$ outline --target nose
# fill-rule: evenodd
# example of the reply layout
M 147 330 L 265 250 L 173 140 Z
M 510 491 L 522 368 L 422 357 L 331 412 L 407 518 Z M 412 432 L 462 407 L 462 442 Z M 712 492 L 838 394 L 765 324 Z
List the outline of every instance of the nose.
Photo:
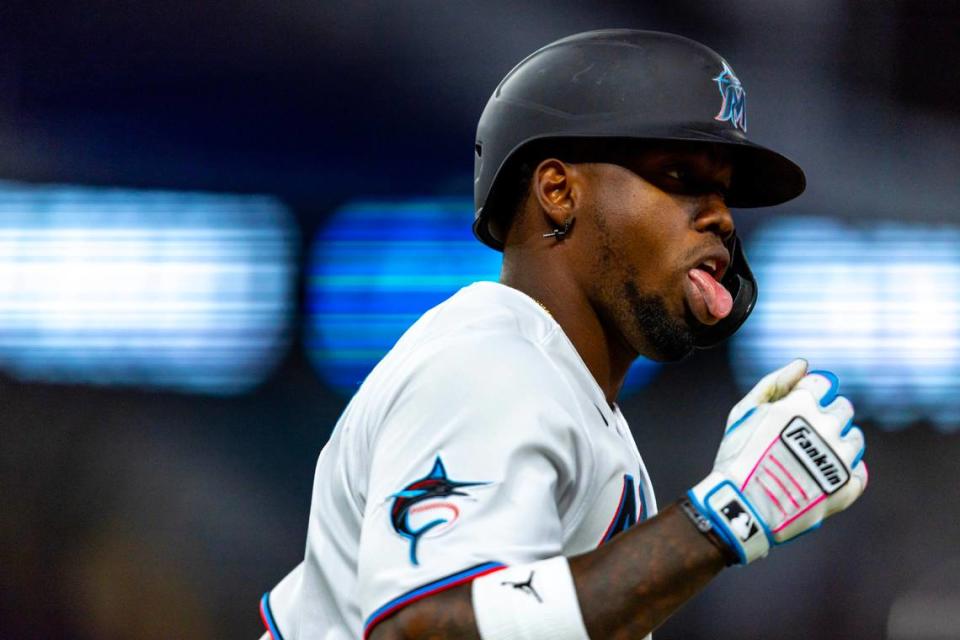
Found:
M 716 234 L 724 243 L 731 238 L 735 230 L 735 224 L 731 213 L 721 194 L 710 194 L 704 196 L 700 210 L 694 221 L 695 229 L 700 232 L 710 232 Z

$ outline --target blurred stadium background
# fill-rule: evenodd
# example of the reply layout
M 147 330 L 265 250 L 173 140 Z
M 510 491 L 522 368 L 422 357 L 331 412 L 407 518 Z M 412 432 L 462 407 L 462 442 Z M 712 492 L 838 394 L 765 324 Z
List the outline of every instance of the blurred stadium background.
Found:
M 726 411 L 759 374 L 799 354 L 838 372 L 868 434 L 872 487 L 854 510 L 749 570 L 728 571 L 656 634 L 658 639 L 960 639 L 960 469 L 960 102 L 960 1 L 846 0 L 708 2 L 303 2 L 4 2 L 0 7 L 0 468 L 4 502 L 0 530 L 0 619 L 3 638 L 254 638 L 261 632 L 256 601 L 302 557 L 314 463 L 352 389 L 416 315 L 472 280 L 497 278 L 498 255 L 471 240 L 472 147 L 475 122 L 496 82 L 525 54 L 565 34 L 613 26 L 668 30 L 696 38 L 725 55 L 745 84 L 753 138 L 783 150 L 807 169 L 807 194 L 778 209 L 737 215 L 762 289 L 758 310 L 734 342 L 676 365 L 637 364 L 622 403 L 664 504 L 708 471 Z

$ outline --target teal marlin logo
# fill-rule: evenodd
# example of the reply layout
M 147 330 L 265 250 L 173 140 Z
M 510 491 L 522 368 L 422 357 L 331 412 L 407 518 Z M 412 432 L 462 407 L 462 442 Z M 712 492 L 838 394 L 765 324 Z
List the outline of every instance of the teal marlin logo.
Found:
M 390 496 L 394 499 L 390 513 L 391 524 L 397 533 L 410 541 L 410 562 L 418 566 L 417 547 L 420 537 L 442 525 L 451 525 L 459 518 L 459 509 L 454 503 L 441 499 L 453 496 L 469 496 L 462 488 L 490 484 L 486 482 L 467 482 L 450 480 L 439 454 L 431 471 L 428 475 L 409 484 L 402 490 Z M 410 523 L 411 513 L 435 512 L 436 517 L 415 528 Z
M 714 119 L 718 121 L 729 121 L 736 128 L 740 128 L 745 134 L 747 129 L 745 105 L 746 99 L 746 93 L 740 81 L 726 62 L 724 60 L 722 72 L 712 80 L 717 83 L 718 89 L 722 97 L 721 107 Z

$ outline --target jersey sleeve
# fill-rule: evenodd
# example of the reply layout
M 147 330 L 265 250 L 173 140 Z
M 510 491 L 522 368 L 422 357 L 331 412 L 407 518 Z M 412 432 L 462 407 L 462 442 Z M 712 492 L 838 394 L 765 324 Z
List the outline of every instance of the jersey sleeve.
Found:
M 538 346 L 518 338 L 494 343 L 475 342 L 438 349 L 409 375 L 401 391 L 390 403 L 374 439 L 359 555 L 358 588 L 366 638 L 374 626 L 410 603 L 513 564 L 527 563 L 561 554 L 563 539 L 562 516 L 578 505 L 575 479 L 591 464 L 590 451 L 566 382 Z
M 262 624 L 266 630 L 265 635 L 259 640 L 279 640 L 296 637 L 294 620 L 295 620 L 296 597 L 300 587 L 304 566 L 302 561 L 276 585 L 272 590 L 265 593 L 261 597 L 259 609 Z

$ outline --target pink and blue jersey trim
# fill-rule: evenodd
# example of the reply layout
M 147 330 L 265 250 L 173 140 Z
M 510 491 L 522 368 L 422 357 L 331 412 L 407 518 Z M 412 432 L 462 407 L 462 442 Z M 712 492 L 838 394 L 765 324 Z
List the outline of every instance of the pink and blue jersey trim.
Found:
M 272 612 L 269 601 L 269 591 L 261 597 L 259 609 L 260 611 L 261 619 L 269 634 L 272 640 L 285 640 L 279 630 Z
M 480 577 L 507 568 L 503 564 L 495 562 L 490 562 L 477 565 L 411 590 L 385 604 L 370 615 L 365 623 L 363 639 L 367 640 L 375 626 L 404 607 L 427 597 L 473 580 Z M 280 640 L 278 635 L 275 640 Z

